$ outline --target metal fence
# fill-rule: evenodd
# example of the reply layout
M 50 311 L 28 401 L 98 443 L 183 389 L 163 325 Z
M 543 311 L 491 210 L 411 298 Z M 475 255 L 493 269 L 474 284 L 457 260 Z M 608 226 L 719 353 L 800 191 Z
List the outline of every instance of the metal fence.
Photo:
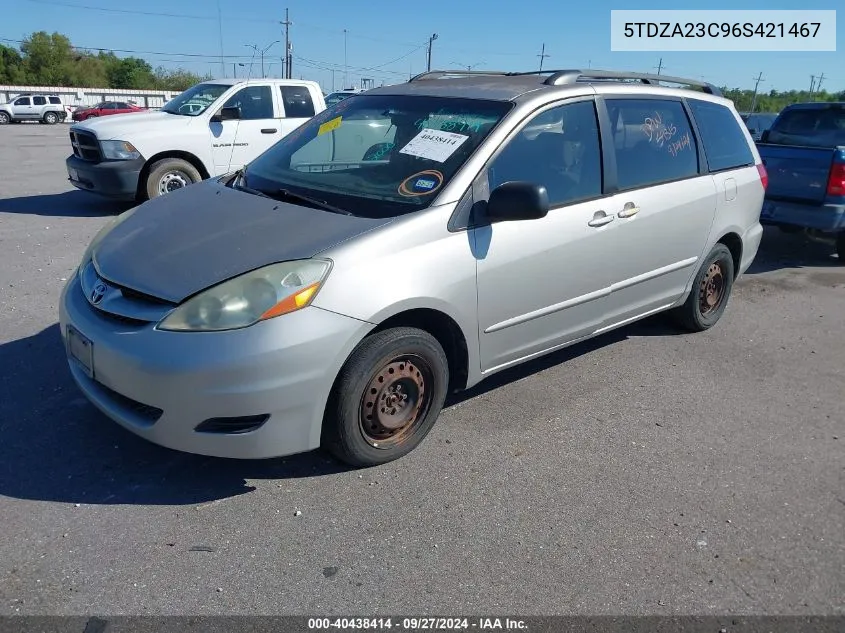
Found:
M 48 86 L 22 86 L 0 85 L 0 103 L 5 103 L 23 93 L 39 93 L 59 96 L 63 104 L 69 112 L 77 108 L 91 106 L 103 101 L 115 101 L 132 102 L 141 107 L 152 109 L 160 108 L 180 92 L 175 92 L 155 90 L 121 90 L 105 88 L 83 88 Z

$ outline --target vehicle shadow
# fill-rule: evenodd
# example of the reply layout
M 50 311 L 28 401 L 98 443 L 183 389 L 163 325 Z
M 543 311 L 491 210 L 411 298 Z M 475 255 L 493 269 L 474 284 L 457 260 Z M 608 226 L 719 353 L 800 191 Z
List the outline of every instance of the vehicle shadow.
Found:
M 811 267 L 845 267 L 845 262 L 841 262 L 836 255 L 833 244 L 813 239 L 802 233 L 788 234 L 775 227 L 767 226 L 764 230 L 764 234 L 757 256 L 745 275 L 761 274 L 778 270 Z
M 309 478 L 334 475 L 352 470 L 320 450 L 290 457 L 264 460 L 230 460 L 192 455 L 163 448 L 139 438 L 103 416 L 81 394 L 69 374 L 57 323 L 32 336 L 0 345 L 0 366 L 7 368 L 0 381 L 0 494 L 11 498 L 81 504 L 183 505 L 203 503 L 242 495 L 254 491 L 249 480 Z M 665 335 L 675 332 L 656 317 L 563 350 L 496 375 L 475 388 L 449 399 L 448 407 L 630 336 Z
M 7 198 L 0 199 L 0 213 L 12 213 L 27 214 L 56 217 L 96 217 L 112 215 L 116 215 L 131 208 L 136 203 L 116 201 L 98 196 L 83 191 L 76 190 L 55 194 L 48 194 Z

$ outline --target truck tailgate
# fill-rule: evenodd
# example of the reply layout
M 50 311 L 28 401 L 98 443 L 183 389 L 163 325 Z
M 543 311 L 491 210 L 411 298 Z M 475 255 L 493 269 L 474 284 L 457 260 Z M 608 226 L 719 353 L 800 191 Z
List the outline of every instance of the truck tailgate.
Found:
M 821 204 L 825 199 L 828 180 L 836 149 L 798 146 L 790 146 L 759 143 L 758 149 L 769 178 L 766 199 L 783 200 Z

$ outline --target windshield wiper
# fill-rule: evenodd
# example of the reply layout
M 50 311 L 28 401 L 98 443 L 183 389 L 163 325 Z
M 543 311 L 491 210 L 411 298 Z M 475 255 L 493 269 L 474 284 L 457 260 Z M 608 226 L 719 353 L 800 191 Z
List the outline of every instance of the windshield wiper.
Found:
M 233 187 L 242 191 L 256 195 L 280 201 L 285 199 L 299 201 L 324 210 L 344 215 L 355 216 L 352 212 L 333 205 L 325 201 L 302 194 L 297 193 L 283 188 L 267 191 L 252 188 L 247 186 L 245 169 L 241 168 L 235 172 L 235 178 L 232 182 Z
M 352 212 L 333 205 L 325 201 L 302 194 L 298 193 L 282 188 L 267 192 L 261 192 L 266 195 L 281 200 L 285 199 L 303 202 L 324 210 L 344 215 L 355 216 Z

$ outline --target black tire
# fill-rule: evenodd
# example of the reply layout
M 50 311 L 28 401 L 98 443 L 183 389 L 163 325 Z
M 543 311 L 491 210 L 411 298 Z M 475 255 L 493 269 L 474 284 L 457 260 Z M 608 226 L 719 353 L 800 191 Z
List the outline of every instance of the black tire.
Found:
M 201 174 L 193 165 L 181 159 L 173 158 L 165 158 L 152 165 L 143 187 L 149 200 L 169 192 L 203 180 Z
M 43 122 L 50 125 L 53 125 L 58 123 L 60 119 L 58 114 L 54 112 L 46 112 L 43 118 Z
M 10 124 L 11 120 L 11 116 L 7 113 L 3 111 L 0 111 L 0 125 Z
M 695 277 L 691 292 L 684 304 L 673 311 L 674 318 L 682 327 L 693 332 L 699 332 L 709 329 L 717 323 L 726 309 L 734 282 L 735 270 L 733 257 L 729 249 L 721 243 L 717 243 L 704 260 Z
M 362 341 L 351 354 L 338 375 L 327 405 L 323 422 L 321 443 L 323 448 L 340 460 L 354 467 L 369 467 L 393 461 L 409 453 L 423 441 L 437 420 L 448 392 L 449 369 L 447 356 L 438 341 L 426 332 L 415 328 L 398 327 L 375 333 Z
M 837 234 L 836 239 L 836 249 L 840 264 L 845 265 L 845 231 L 842 231 Z

